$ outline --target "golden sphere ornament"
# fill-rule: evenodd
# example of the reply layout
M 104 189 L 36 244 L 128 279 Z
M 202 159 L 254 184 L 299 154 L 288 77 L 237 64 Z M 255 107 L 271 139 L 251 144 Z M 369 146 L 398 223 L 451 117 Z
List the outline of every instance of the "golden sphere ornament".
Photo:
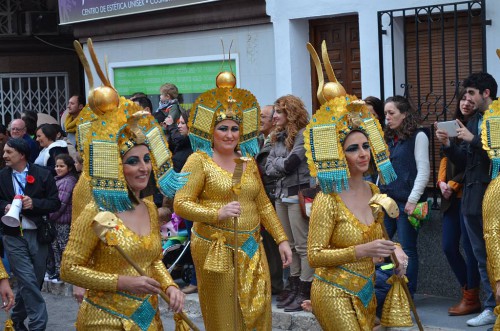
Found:
M 111 112 L 119 106 L 119 97 L 118 93 L 114 88 L 106 86 L 101 86 L 91 91 L 88 98 L 91 109 L 99 115 L 103 115 L 107 112 Z
M 340 83 L 336 82 L 329 82 L 324 85 L 324 86 L 322 91 L 323 95 L 326 100 L 331 100 L 339 96 L 345 96 L 346 92 L 344 88 Z
M 236 79 L 235 75 L 231 72 L 224 71 L 219 73 L 216 78 L 216 86 L 219 88 L 234 88 L 236 85 Z

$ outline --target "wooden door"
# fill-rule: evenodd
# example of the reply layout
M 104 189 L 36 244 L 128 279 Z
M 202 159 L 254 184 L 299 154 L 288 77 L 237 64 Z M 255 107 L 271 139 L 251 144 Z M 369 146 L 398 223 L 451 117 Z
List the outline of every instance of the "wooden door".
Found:
M 336 77 L 343 86 L 348 94 L 353 94 L 360 98 L 362 94 L 361 85 L 360 51 L 359 42 L 359 23 L 357 15 L 350 15 L 310 21 L 310 41 L 313 45 L 321 58 L 321 44 L 324 39 L 326 41 L 329 57 L 333 67 Z M 311 60 L 311 76 L 313 108 L 313 113 L 320 107 L 316 96 L 318 85 L 314 64 Z M 326 83 L 328 79 L 324 71 Z

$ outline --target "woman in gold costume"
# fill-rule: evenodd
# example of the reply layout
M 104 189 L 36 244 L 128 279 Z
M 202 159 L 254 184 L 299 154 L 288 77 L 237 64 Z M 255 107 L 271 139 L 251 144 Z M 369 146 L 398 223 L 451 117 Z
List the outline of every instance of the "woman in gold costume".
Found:
M 500 331 L 500 296 L 500 207 L 498 202 L 500 194 L 500 177 L 498 177 L 500 169 L 500 137 L 498 134 L 498 128 L 500 124 L 500 100 L 495 100 L 485 112 L 483 118 L 483 122 L 481 126 L 481 138 L 483 147 L 492 161 L 491 173 L 492 179 L 485 193 L 482 206 L 483 210 L 483 227 L 487 256 L 487 268 L 489 280 L 494 293 L 497 304 L 494 311 L 497 318 L 493 328 L 494 331 Z
M 253 158 L 240 156 L 258 152 L 257 138 L 259 126 L 260 109 L 254 96 L 248 91 L 235 88 L 235 77 L 230 73 L 223 73 L 218 75 L 217 88 L 206 92 L 197 99 L 191 111 L 189 122 L 191 143 L 195 152 L 188 159 L 182 171 L 190 173 L 187 184 L 177 192 L 174 202 L 174 211 L 182 217 L 193 221 L 191 248 L 197 275 L 200 303 L 206 330 L 271 330 L 271 289 L 268 265 L 259 233 L 262 224 L 278 243 L 284 267 L 291 263 L 291 252 L 287 238 L 263 187 L 257 165 Z M 233 259 L 235 230 L 237 234 L 237 308 L 234 302 L 234 286 L 235 280 Z M 229 77 L 229 82 L 223 82 L 221 77 Z M 239 160 L 237 166 L 234 159 Z
M 180 291 L 163 264 L 157 209 L 151 201 L 139 198 L 140 193 L 147 185 L 153 171 L 159 189 L 166 195 L 172 196 L 185 180 L 173 171 L 167 141 L 155 119 L 148 113 L 143 111 L 131 101 L 119 96 L 106 78 L 100 77 L 106 85 L 90 91 L 89 106 L 99 118 L 90 124 L 84 148 L 84 174 L 80 179 L 89 181 L 88 188 L 76 192 L 77 209 L 86 204 L 79 216 L 72 223 L 69 241 L 63 256 L 60 276 L 66 281 L 86 289 L 85 297 L 79 311 L 76 324 L 77 330 L 163 330 L 159 314 L 157 293 L 164 291 L 170 299 L 170 308 L 176 312 L 181 312 L 184 302 L 184 294 Z M 93 223 L 106 213 L 111 214 L 116 225 L 106 232 L 106 242 L 101 241 L 93 229 Z M 141 276 L 120 254 L 113 245 L 118 246 L 144 270 L 147 276 Z M 89 41 L 89 49 L 93 53 L 92 45 Z M 89 203 L 88 190 L 92 192 Z
M 311 291 L 312 310 L 324 330 L 372 330 L 375 321 L 376 299 L 374 293 L 375 269 L 373 258 L 389 257 L 395 250 L 403 251 L 391 241 L 383 239 L 382 223 L 384 218 L 383 209 L 373 207 L 373 201 L 379 192 L 374 184 L 364 181 L 364 174 L 368 171 L 372 154 L 382 182 L 387 183 L 395 179 L 395 173 L 389 161 L 389 156 L 380 125 L 362 101 L 358 101 L 355 96 L 346 95 L 345 89 L 337 82 L 332 69 L 329 73 L 330 82 L 323 87 L 321 74 L 319 95 L 323 98 L 323 104 L 313 117 L 304 133 L 306 152 L 311 175 L 317 178 L 321 188 L 314 200 L 311 213 L 308 243 L 308 256 L 311 267 L 316 268 Z M 318 56 L 312 46 L 308 47 L 315 62 L 319 63 Z M 407 260 L 403 260 L 398 271 L 400 275 L 404 274 Z

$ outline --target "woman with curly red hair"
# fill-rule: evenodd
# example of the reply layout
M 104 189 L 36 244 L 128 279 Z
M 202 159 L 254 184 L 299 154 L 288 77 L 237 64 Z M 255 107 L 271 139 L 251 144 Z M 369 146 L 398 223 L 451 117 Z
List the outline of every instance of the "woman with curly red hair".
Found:
M 276 211 L 288 238 L 293 254 L 292 263 L 290 267 L 289 288 L 278 296 L 278 308 L 284 308 L 287 312 L 303 310 L 301 306 L 302 301 L 310 298 L 310 290 L 314 271 L 309 264 L 307 254 L 308 221 L 302 216 L 298 200 L 298 190 L 310 187 L 311 179 L 306 161 L 303 132 L 308 122 L 308 113 L 303 102 L 299 98 L 292 95 L 286 95 L 277 99 L 274 105 L 274 118 L 277 128 L 271 139 L 272 149 L 266 162 L 266 175 L 278 178 L 275 194 L 276 198 Z

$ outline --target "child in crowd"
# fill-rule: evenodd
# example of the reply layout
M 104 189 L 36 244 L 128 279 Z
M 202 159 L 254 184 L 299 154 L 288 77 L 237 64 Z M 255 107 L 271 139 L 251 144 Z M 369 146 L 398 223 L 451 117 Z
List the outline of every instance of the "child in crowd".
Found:
M 179 93 L 178 89 L 176 85 L 169 83 L 165 83 L 160 88 L 160 98 L 159 107 L 153 115 L 160 125 L 169 115 L 173 119 L 173 123 L 177 123 L 180 117 L 181 113 L 181 108 L 179 104 Z
M 78 152 L 74 158 L 74 165 L 77 176 L 78 179 L 83 169 L 83 159 L 79 153 Z
M 48 278 L 54 283 L 61 283 L 59 274 L 60 270 L 62 254 L 67 244 L 69 237 L 71 221 L 72 201 L 72 193 L 77 181 L 77 175 L 75 167 L 75 162 L 72 157 L 67 154 L 60 154 L 55 157 L 56 162 L 55 169 L 57 175 L 55 178 L 59 193 L 59 198 L 61 202 L 61 206 L 59 210 L 49 215 L 50 220 L 54 223 L 57 231 L 56 239 L 52 243 L 52 248 L 54 253 L 55 267 L 55 274 Z

